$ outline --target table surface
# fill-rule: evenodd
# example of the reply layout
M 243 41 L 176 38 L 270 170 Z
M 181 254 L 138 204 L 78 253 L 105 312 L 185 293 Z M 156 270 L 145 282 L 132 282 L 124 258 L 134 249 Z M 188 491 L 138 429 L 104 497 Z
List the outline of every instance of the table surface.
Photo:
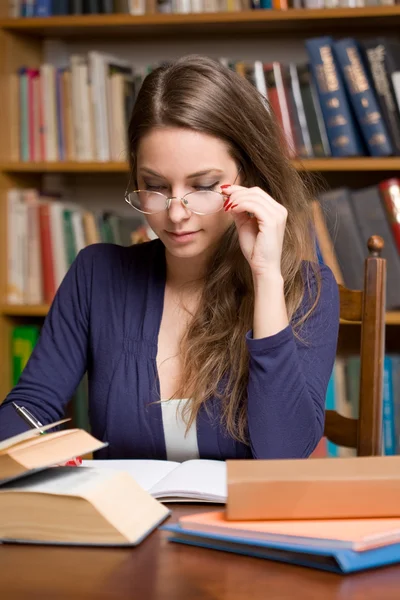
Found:
M 308 600 L 400 600 L 400 565 L 352 575 L 342 576 L 308 568 L 289 565 L 212 550 L 186 546 L 167 541 L 167 532 L 156 530 L 136 548 L 118 549 L 44 546 L 0 545 L 0 598 L 6 600 L 24 599 L 59 600 L 105 599 L 172 600 L 283 600 L 287 599 Z M 209 510 L 215 510 L 215 506 L 195 505 L 170 505 L 173 515 L 165 522 L 174 523 L 180 515 Z

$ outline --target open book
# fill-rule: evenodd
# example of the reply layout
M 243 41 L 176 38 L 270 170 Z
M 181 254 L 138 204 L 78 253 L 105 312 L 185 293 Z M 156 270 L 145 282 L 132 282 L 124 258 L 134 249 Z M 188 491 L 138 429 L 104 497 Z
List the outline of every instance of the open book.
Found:
M 147 492 L 128 473 L 121 471 L 91 468 L 67 467 L 55 467 L 28 475 L 0 486 L 0 541 L 9 542 L 52 544 L 117 546 L 136 545 L 165 519 L 171 512 Z
M 189 460 L 182 463 L 172 461 L 152 460 L 129 460 L 92 460 L 84 461 L 80 469 L 90 466 L 94 466 L 98 469 L 117 470 L 123 470 L 129 473 L 139 485 L 153 496 L 163 502 L 202 502 L 225 503 L 227 498 L 226 483 L 226 463 L 222 461 L 202 459 Z
M 7 439 L 0 443 L 0 484 L 4 483 L 42 469 L 65 462 L 74 457 L 84 455 L 107 446 L 107 443 L 101 442 L 85 431 L 80 429 L 70 429 L 49 433 L 41 433 L 69 420 L 65 419 L 42 427 L 41 430 L 32 429 Z

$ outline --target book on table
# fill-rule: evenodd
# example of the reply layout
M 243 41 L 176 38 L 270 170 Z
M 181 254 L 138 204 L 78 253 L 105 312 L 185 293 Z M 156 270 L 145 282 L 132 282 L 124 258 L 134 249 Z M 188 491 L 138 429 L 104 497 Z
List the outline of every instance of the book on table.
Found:
M 226 461 L 199 459 L 189 460 L 181 463 L 173 461 L 161 460 L 147 460 L 143 459 L 133 460 L 126 459 L 124 460 L 84 460 L 81 468 L 92 466 L 99 468 L 111 470 L 117 469 L 126 471 L 146 490 L 155 498 L 163 502 L 192 502 L 225 503 L 227 498 L 226 485 Z
M 266 559 L 340 573 L 349 573 L 400 562 L 400 519 L 375 519 L 289 520 L 236 521 L 228 520 L 224 511 L 214 511 L 180 517 L 178 524 L 166 525 L 161 528 L 169 532 L 169 541 Z
M 4 543 L 23 543 L 116 546 L 133 546 L 138 544 L 170 514 L 169 509 L 153 497 L 126 471 L 115 469 L 88 468 L 56 466 L 76 456 L 93 452 L 107 445 L 83 430 L 71 429 L 41 435 L 39 430 L 30 430 L 0 443 L 0 540 Z M 54 423 L 40 429 L 44 431 L 56 427 Z

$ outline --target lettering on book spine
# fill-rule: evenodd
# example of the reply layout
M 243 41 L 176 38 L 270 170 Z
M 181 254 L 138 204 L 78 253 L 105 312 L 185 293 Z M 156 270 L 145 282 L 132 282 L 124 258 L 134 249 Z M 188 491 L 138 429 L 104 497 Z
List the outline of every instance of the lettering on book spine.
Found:
M 320 56 L 323 64 L 317 65 L 316 73 L 320 89 L 322 93 L 339 93 L 339 83 L 336 68 L 330 45 L 320 47 Z M 347 125 L 347 119 L 343 113 L 337 112 L 328 118 L 326 125 L 328 127 L 343 126 Z M 340 147 L 347 147 L 350 143 L 350 138 L 345 134 L 342 133 L 333 139 L 333 145 Z M 340 110 L 340 100 L 338 96 L 334 96 L 325 100 L 325 104 L 329 109 Z
M 367 92 L 370 92 L 370 86 L 367 79 L 356 48 L 354 47 L 347 47 L 346 52 L 349 62 L 344 68 L 349 88 L 350 94 L 364 94 L 361 99 L 361 104 L 365 111 L 364 115 L 361 121 L 361 125 L 375 125 L 382 121 L 380 113 L 376 110 L 369 110 L 370 104 Z M 380 146 L 389 142 L 387 137 L 383 131 L 375 132 L 369 137 L 368 142 L 371 146 Z

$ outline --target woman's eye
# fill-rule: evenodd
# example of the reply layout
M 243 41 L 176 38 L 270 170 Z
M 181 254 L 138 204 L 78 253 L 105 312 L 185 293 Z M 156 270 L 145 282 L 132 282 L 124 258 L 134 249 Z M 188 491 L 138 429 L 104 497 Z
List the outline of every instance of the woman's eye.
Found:
M 208 186 L 194 185 L 195 189 L 202 191 L 213 191 L 216 186 L 219 182 L 218 181 Z
M 145 184 L 145 189 L 149 191 L 158 191 L 165 190 L 166 188 L 166 186 L 160 185 L 153 185 Z

